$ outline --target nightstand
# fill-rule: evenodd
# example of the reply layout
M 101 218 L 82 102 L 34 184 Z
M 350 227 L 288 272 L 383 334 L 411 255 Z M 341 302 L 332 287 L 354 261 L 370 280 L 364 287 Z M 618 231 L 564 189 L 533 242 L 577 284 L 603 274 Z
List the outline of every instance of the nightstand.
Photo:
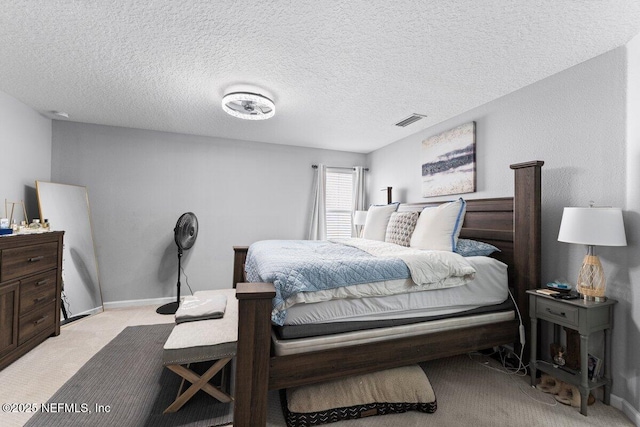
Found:
M 528 290 L 530 306 L 531 332 L 531 353 L 530 357 L 531 375 L 531 386 L 535 385 L 538 370 L 546 373 L 561 381 L 577 386 L 581 395 L 581 406 L 580 411 L 583 415 L 587 416 L 587 402 L 590 391 L 604 385 L 604 395 L 603 402 L 609 405 L 611 388 L 610 365 L 611 341 L 610 332 L 613 322 L 613 308 L 617 301 L 609 299 L 603 302 L 586 301 L 582 299 L 568 300 L 562 300 L 538 293 L 533 290 Z M 580 336 L 580 370 L 575 374 L 567 371 L 548 361 L 537 359 L 537 335 L 538 319 L 544 320 L 557 325 L 577 330 Z M 587 371 L 588 359 L 588 347 L 589 337 L 593 332 L 604 331 L 605 342 L 604 369 L 603 377 L 590 382 Z

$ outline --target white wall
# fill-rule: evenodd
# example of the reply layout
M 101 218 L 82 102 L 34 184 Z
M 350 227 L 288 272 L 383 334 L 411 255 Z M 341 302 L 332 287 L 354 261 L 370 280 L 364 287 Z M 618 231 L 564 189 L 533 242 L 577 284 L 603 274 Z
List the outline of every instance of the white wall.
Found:
M 470 121 L 476 121 L 477 161 L 477 192 L 463 196 L 470 199 L 513 195 L 513 171 L 509 169 L 509 164 L 532 160 L 544 160 L 542 194 L 542 278 L 544 283 L 558 279 L 575 282 L 584 254 L 584 247 L 556 242 L 563 206 L 587 206 L 591 199 L 599 205 L 609 205 L 629 209 L 625 214 L 628 233 L 639 232 L 640 197 L 638 191 L 640 152 L 637 128 L 634 132 L 636 140 L 627 157 L 627 120 L 637 126 L 638 88 L 635 89 L 635 111 L 627 111 L 627 50 L 623 47 L 576 66 L 376 151 L 369 155 L 369 164 L 373 171 L 370 189 L 393 186 L 395 201 L 421 201 L 420 146 L 425 138 Z M 628 248 L 598 248 L 609 283 L 607 296 L 621 300 L 615 309 L 615 326 L 613 334 L 613 393 L 634 407 L 635 415 L 640 408 L 639 358 L 636 351 L 640 343 L 638 324 L 638 239 L 629 234 L 630 242 Z M 383 202 L 383 192 L 373 191 L 371 203 Z M 600 352 L 602 341 L 601 335 L 592 345 L 590 351 Z M 634 198 L 633 206 L 627 204 L 627 198 Z M 433 198 L 433 200 L 449 199 L 456 196 Z M 636 80 L 640 69 L 635 66 Z M 640 51 L 634 46 L 635 56 Z
M 4 216 L 4 207 L 5 199 L 12 201 L 25 201 L 29 219 L 38 218 L 39 216 L 35 187 L 35 180 L 49 180 L 51 172 L 51 120 L 44 117 L 34 110 L 6 93 L 0 92 L 0 153 L 2 153 L 2 165 L 0 169 L 0 200 L 2 204 L 0 211 L 0 216 Z M 16 205 L 17 212 L 14 211 L 14 217 L 18 222 L 23 219 L 22 208 Z
M 89 195 L 100 278 L 105 303 L 121 301 L 175 296 L 177 273 L 177 249 L 173 239 L 173 228 L 181 213 L 192 211 L 198 217 L 200 229 L 196 244 L 183 256 L 183 266 L 193 291 L 230 287 L 232 282 L 233 245 L 248 245 L 260 239 L 301 239 L 307 236 L 313 176 L 312 164 L 323 163 L 333 166 L 363 165 L 366 155 L 234 140 L 230 140 L 58 121 L 54 121 L 53 130 L 52 181 L 86 186 Z M 183 277 L 181 295 L 189 294 Z

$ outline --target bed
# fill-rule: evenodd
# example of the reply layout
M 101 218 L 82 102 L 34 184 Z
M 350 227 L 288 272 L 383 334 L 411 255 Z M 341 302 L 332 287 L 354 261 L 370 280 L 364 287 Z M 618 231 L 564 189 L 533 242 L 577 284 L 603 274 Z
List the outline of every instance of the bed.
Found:
M 272 301 L 276 294 L 273 283 L 245 283 L 245 264 L 248 247 L 234 247 L 234 273 L 233 282 L 239 302 L 239 321 L 234 414 L 234 426 L 257 426 L 266 424 L 267 398 L 268 391 L 314 383 L 356 374 L 362 374 L 483 349 L 510 343 L 518 350 L 520 346 L 519 321 L 517 317 L 499 317 L 487 322 L 463 322 L 453 329 L 414 331 L 408 334 L 396 334 L 375 340 L 321 347 L 317 350 L 298 352 L 277 351 L 277 337 L 274 333 L 271 320 Z M 538 287 L 540 280 L 540 260 L 541 174 L 542 160 L 511 165 L 515 180 L 513 197 L 466 200 L 466 213 L 460 234 L 461 238 L 479 240 L 496 246 L 501 252 L 491 255 L 508 266 L 508 284 L 523 320 L 523 325 L 528 325 L 528 299 L 524 291 Z M 401 205 L 403 209 L 418 210 L 441 203 L 410 203 Z M 356 337 L 365 332 L 350 332 Z

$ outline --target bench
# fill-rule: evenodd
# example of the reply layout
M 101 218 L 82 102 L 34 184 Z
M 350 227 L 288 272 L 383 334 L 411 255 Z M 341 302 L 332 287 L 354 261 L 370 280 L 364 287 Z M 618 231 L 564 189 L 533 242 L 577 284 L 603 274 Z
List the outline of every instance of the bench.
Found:
M 184 404 L 201 389 L 219 401 L 226 403 L 233 401 L 233 397 L 218 387 L 212 385 L 209 381 L 232 360 L 236 353 L 237 349 L 238 317 L 238 302 L 235 296 L 235 289 L 222 289 L 224 290 L 201 291 L 195 293 L 193 297 L 200 298 L 216 295 L 227 295 L 227 301 L 226 311 L 222 318 L 216 319 L 192 321 L 178 324 L 174 327 L 163 348 L 163 365 L 183 378 L 176 400 L 163 412 L 170 413 L 178 411 Z M 192 363 L 215 361 L 201 376 L 189 368 Z M 191 383 L 190 387 L 182 393 L 185 380 Z

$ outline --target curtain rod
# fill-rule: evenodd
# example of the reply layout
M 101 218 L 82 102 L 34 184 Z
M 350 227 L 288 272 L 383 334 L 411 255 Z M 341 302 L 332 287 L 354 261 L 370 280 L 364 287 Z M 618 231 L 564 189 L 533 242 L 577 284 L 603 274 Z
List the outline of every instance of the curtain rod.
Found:
M 327 168 L 338 169 L 342 169 L 355 170 L 355 168 L 351 167 L 339 167 L 327 166 Z M 314 164 L 310 166 L 314 169 L 318 169 L 318 165 Z M 364 168 L 363 170 L 368 172 L 369 170 L 369 168 Z

